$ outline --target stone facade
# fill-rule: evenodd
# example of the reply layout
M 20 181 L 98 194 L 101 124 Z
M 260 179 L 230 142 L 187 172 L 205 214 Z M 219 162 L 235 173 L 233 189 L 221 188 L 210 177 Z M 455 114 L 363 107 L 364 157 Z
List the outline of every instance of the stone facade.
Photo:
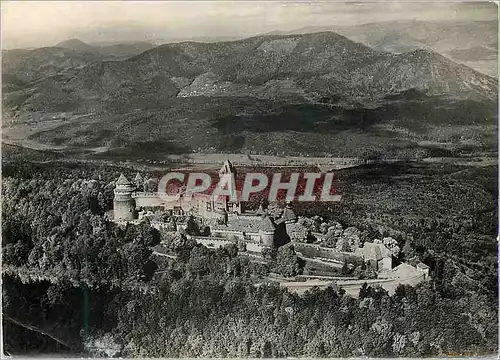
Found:
M 393 264 L 392 253 L 385 245 L 378 243 L 365 242 L 363 248 L 358 248 L 357 252 L 362 256 L 366 264 L 371 268 L 376 271 L 392 270 Z

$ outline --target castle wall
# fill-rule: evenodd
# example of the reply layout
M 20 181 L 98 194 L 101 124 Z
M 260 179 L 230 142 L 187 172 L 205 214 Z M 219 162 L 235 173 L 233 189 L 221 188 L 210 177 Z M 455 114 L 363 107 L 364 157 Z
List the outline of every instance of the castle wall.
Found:
M 215 231 L 211 231 L 211 235 L 217 237 L 225 238 L 234 241 L 245 241 L 245 238 L 243 232 L 234 231 L 228 230 L 213 230 Z
M 261 238 L 260 234 L 256 233 L 247 233 L 247 236 L 249 236 L 251 241 L 260 242 L 261 242 L 262 239 Z
M 375 279 L 371 280 L 367 279 L 363 280 L 357 280 L 337 281 L 336 283 L 338 287 L 343 289 L 350 295 L 355 298 L 358 298 L 360 290 L 365 282 L 369 286 L 375 286 L 379 285 L 387 291 L 389 295 L 393 295 L 397 287 L 402 284 L 406 284 L 414 286 L 420 283 L 426 279 L 423 273 L 420 274 L 406 278 L 380 279 Z
M 152 227 L 158 230 L 167 230 L 170 232 L 177 232 L 173 230 L 172 231 L 172 224 L 158 221 L 150 221 L 151 227 Z
M 171 210 L 178 206 L 185 212 L 194 212 L 203 217 L 212 218 L 221 218 L 220 214 L 213 210 L 218 209 L 225 209 L 225 203 L 217 201 L 211 201 L 210 199 L 184 198 L 166 201 L 159 196 L 158 193 L 136 192 L 132 195 L 134 199 L 136 207 L 162 207 L 167 210 Z
M 317 245 L 297 242 L 293 242 L 289 245 L 293 246 L 296 252 L 303 256 L 311 258 L 321 258 L 343 262 L 346 261 L 349 263 L 357 263 L 363 261 L 363 258 L 358 254 L 350 252 L 342 252 L 335 250 L 337 249 L 322 247 Z M 377 267 L 377 263 L 375 261 L 375 268 Z
M 388 258 L 384 258 L 378 261 L 378 270 L 391 270 L 392 268 L 392 257 L 386 257 Z
M 160 207 L 164 206 L 164 203 L 159 197 L 155 196 L 147 196 L 142 195 L 138 196 L 134 196 L 135 204 L 136 207 Z
M 217 236 L 194 236 L 193 238 L 196 242 L 205 246 L 213 248 L 218 248 L 230 244 L 238 244 L 240 241 L 245 243 L 247 253 L 248 252 L 258 253 L 260 254 L 265 247 L 257 242 L 241 240 L 242 239 L 234 239 Z
M 267 247 L 273 247 L 274 245 L 274 232 L 272 233 L 264 232 L 260 232 L 260 238 L 263 245 Z
M 210 248 L 217 248 L 222 247 L 226 245 L 232 244 L 236 244 L 235 243 L 234 241 L 204 237 L 195 237 L 194 240 L 198 243 Z
M 141 220 L 133 219 L 135 220 L 118 220 L 114 222 L 118 224 L 119 225 L 124 227 L 128 224 L 138 225 L 143 221 Z
M 251 252 L 257 253 L 261 253 L 264 248 L 264 247 L 258 244 L 249 242 L 247 243 L 246 244 L 246 251 Z

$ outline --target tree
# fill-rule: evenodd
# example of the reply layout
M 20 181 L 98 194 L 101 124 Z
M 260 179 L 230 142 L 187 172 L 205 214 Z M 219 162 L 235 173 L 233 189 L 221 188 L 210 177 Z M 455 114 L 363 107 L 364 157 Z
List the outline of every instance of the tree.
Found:
M 414 249 L 413 250 L 412 241 L 409 239 L 407 239 L 403 247 L 402 252 L 403 253 L 405 258 L 407 261 L 415 257 L 416 255 L 416 253 Z
M 143 187 L 145 192 L 154 192 L 158 191 L 158 182 L 154 179 L 148 179 L 143 183 Z
M 147 280 L 152 274 L 151 270 L 152 265 L 150 261 L 150 256 L 152 252 L 144 243 L 140 242 L 132 242 L 124 245 L 124 256 L 126 260 L 127 266 L 127 274 L 130 279 L 141 280 Z
M 348 264 L 346 260 L 344 260 L 343 265 L 341 269 L 341 273 L 342 275 L 346 275 L 350 273 L 351 272 L 349 268 Z
M 190 243 L 185 235 L 178 232 L 166 231 L 162 231 L 161 234 L 162 239 L 161 242 L 164 245 L 169 249 L 174 251 L 178 251 L 183 249 L 186 248 L 189 243 Z
M 284 276 L 290 277 L 298 275 L 302 272 L 303 267 L 300 260 L 296 254 L 292 246 L 284 246 L 279 248 L 277 253 L 276 260 L 275 271 L 280 274 Z
M 199 235 L 200 233 L 200 227 L 198 223 L 195 220 L 193 216 L 189 216 L 189 217 L 187 220 L 186 226 L 186 230 L 187 234 L 192 235 Z
M 125 240 L 128 242 L 140 242 L 149 247 L 157 245 L 160 243 L 161 237 L 160 232 L 156 229 L 151 226 L 148 220 L 146 220 L 137 225 L 132 225 L 128 224 L 126 229 Z
M 338 223 L 334 223 L 334 224 L 330 226 L 327 228 L 325 237 L 321 245 L 326 247 L 335 248 L 339 239 L 342 235 L 343 229 L 342 231 L 342 226 Z
M 353 227 L 349 227 L 342 232 L 342 234 L 338 240 L 336 246 L 337 250 L 345 252 L 354 252 L 360 245 L 360 236 L 361 232 L 357 228 Z

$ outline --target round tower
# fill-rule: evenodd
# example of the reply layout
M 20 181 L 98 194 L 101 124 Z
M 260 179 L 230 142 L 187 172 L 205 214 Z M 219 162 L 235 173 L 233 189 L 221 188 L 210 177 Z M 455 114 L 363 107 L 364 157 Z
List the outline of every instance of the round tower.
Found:
M 259 233 L 261 240 L 261 242 L 263 246 L 272 248 L 274 245 L 275 226 L 267 213 L 262 216 L 262 220 L 261 225 L 259 229 Z
M 116 183 L 116 186 L 114 190 L 114 221 L 127 220 L 132 220 L 136 219 L 135 204 L 132 194 L 135 188 L 131 182 L 130 182 L 122 173 Z

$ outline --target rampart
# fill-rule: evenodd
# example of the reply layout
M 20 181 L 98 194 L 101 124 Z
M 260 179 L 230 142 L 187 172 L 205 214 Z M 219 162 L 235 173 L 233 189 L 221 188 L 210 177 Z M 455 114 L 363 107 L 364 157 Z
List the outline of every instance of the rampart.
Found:
M 343 263 L 346 262 L 352 264 L 356 264 L 364 261 L 360 255 L 350 252 L 342 252 L 335 249 L 331 248 L 322 247 L 318 245 L 305 243 L 296 242 L 292 242 L 286 245 L 293 246 L 296 252 L 301 256 L 308 258 L 313 258 L 330 260 Z
M 385 278 L 377 279 L 355 280 L 337 281 L 336 284 L 338 288 L 342 288 L 347 293 L 353 297 L 357 298 L 362 287 L 365 282 L 369 286 L 380 286 L 387 291 L 389 295 L 393 295 L 397 287 L 402 284 L 406 284 L 414 286 L 420 283 L 425 280 L 425 275 L 423 273 L 406 278 Z
M 244 243 L 246 247 L 247 252 L 261 253 L 264 247 L 259 241 L 251 240 L 233 239 L 224 237 L 212 236 L 193 236 L 192 239 L 201 244 L 205 246 L 213 248 L 217 248 L 222 247 L 226 245 Z

